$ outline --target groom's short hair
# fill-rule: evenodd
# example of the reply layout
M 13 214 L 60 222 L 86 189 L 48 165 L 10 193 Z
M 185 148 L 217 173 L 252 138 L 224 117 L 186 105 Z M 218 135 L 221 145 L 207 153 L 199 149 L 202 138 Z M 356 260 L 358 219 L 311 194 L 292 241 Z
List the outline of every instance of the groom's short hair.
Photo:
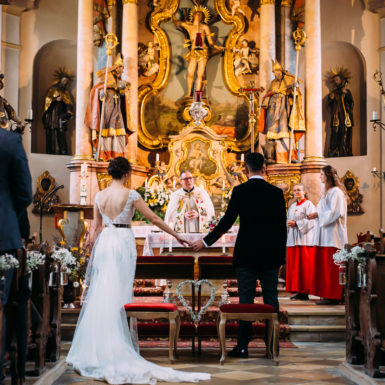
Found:
M 254 172 L 261 171 L 263 167 L 265 161 L 263 155 L 259 153 L 250 153 L 246 156 L 245 161 L 245 163 L 250 171 Z

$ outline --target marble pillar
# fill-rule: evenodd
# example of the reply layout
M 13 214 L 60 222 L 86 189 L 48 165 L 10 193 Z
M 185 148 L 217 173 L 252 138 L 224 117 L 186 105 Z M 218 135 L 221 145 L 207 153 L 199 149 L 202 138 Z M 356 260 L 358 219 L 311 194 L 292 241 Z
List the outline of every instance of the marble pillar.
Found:
M 84 122 L 85 114 L 92 84 L 93 60 L 93 0 L 78 0 L 78 28 L 77 47 L 76 102 L 76 146 L 75 155 L 73 161 L 67 166 L 70 171 L 70 190 L 69 203 L 74 204 L 79 204 L 80 198 L 80 163 L 87 161 L 92 161 L 92 149 L 90 139 L 90 131 Z
M 123 12 L 122 35 L 122 52 L 125 67 L 123 76 L 125 80 L 131 83 L 130 94 L 130 106 L 132 122 L 132 126 L 135 131 L 129 137 L 126 149 L 126 156 L 131 163 L 136 163 L 137 153 L 137 146 L 138 138 L 137 134 L 138 120 L 138 50 L 138 13 L 137 0 L 123 0 Z
M 276 59 L 275 44 L 275 0 L 261 0 L 260 5 L 260 70 L 259 77 L 260 87 L 262 87 L 266 90 L 273 78 L 272 69 L 272 60 Z
M 296 53 L 293 41 L 292 33 L 293 31 L 293 23 L 291 19 L 293 0 L 282 0 L 281 4 L 280 15 L 281 20 L 280 29 L 279 46 L 280 48 L 279 53 L 277 52 L 281 65 L 288 71 L 293 74 L 295 73 L 295 69 Z
M 321 58 L 321 31 L 320 8 L 320 0 L 306 1 L 305 10 L 305 29 L 307 36 L 305 55 L 306 75 L 305 79 L 306 83 L 306 126 L 305 149 L 305 158 L 301 168 L 302 176 L 301 180 L 307 186 L 309 197 L 313 202 L 317 202 L 322 193 L 323 187 L 320 181 L 319 174 L 320 169 L 326 164 L 323 155 L 322 120 L 322 81 Z

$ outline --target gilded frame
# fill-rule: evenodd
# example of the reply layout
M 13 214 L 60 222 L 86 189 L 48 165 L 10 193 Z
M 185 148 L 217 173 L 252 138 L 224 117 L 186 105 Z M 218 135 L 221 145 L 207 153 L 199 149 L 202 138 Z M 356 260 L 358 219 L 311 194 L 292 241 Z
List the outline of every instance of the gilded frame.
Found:
M 82 232 L 81 233 L 79 237 L 79 248 L 80 250 L 83 246 L 85 235 L 89 226 L 88 222 L 84 219 L 84 211 L 80 209 L 79 214 L 79 222 L 81 222 L 83 226 Z M 68 214 L 68 210 L 64 210 L 63 214 L 63 218 L 59 220 L 58 224 L 58 228 L 62 236 L 64 242 L 65 241 L 66 243 L 66 237 L 64 231 L 64 227 L 69 223 Z
M 155 79 L 152 83 L 140 86 L 138 90 L 138 107 L 139 111 L 138 132 L 138 137 L 139 143 L 149 150 L 161 149 L 166 147 L 170 141 L 169 136 L 153 136 L 147 129 L 145 123 L 145 107 L 150 97 L 160 92 L 167 85 L 170 74 L 171 66 L 171 47 L 167 34 L 161 27 L 161 23 L 170 19 L 177 12 L 179 5 L 179 0 L 170 0 L 166 3 L 162 3 L 151 12 L 150 21 L 150 28 L 159 43 L 160 48 L 159 55 L 159 70 Z M 235 76 L 233 65 L 234 54 L 233 50 L 239 38 L 243 34 L 246 25 L 244 16 L 238 13 L 233 16 L 226 6 L 226 0 L 214 0 L 215 9 L 218 13 L 225 24 L 232 24 L 233 27 L 227 38 L 225 47 L 223 64 L 224 76 L 224 82 L 232 94 L 243 97 L 249 104 L 249 98 L 246 93 L 240 90 L 241 85 Z M 242 139 L 229 138 L 223 139 L 226 145 L 229 150 L 239 152 L 248 150 L 251 144 L 250 125 L 246 134 Z M 259 106 L 259 94 L 255 99 L 255 106 Z
M 177 162 L 175 167 L 177 175 L 180 175 L 180 168 L 184 161 L 186 161 L 188 157 L 188 148 L 193 142 L 198 141 L 202 142 L 207 145 L 208 144 L 207 158 L 215 164 L 216 168 L 216 172 L 212 175 L 208 176 L 202 173 L 197 174 L 192 173 L 194 177 L 198 177 L 204 179 L 206 182 L 213 179 L 217 178 L 220 174 L 220 166 L 217 160 L 213 155 L 213 149 L 212 140 L 209 139 L 197 134 L 192 136 L 188 139 L 183 141 L 182 145 L 183 151 L 183 157 Z

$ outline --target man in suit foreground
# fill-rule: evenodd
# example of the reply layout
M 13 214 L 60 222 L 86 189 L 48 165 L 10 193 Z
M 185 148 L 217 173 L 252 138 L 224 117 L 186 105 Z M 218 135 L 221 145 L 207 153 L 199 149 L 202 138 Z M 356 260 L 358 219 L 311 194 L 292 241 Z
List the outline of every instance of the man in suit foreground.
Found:
M 287 230 L 286 225 L 286 211 L 285 202 L 282 190 L 266 182 L 262 176 L 265 172 L 264 157 L 257 152 L 246 155 L 245 170 L 249 180 L 244 183 L 234 187 L 226 213 L 216 227 L 203 239 L 193 243 L 194 250 L 198 251 L 213 244 L 225 233 L 229 230 L 239 215 L 240 219 L 240 226 L 235 245 L 233 263 L 238 281 L 239 303 L 244 304 L 254 303 L 256 288 L 256 280 L 259 279 L 261 283 L 264 303 L 273 306 L 279 313 L 278 292 L 277 288 L 278 282 L 278 273 L 280 266 L 285 263 Z M 251 338 L 252 328 L 251 322 L 239 321 L 239 332 L 237 346 L 228 355 L 232 357 L 248 358 L 248 344 Z
M 0 255 L 6 253 L 16 255 L 16 250 L 22 248 L 21 230 L 24 237 L 29 232 L 26 215 L 26 209 L 32 200 L 32 194 L 31 177 L 25 152 L 22 143 L 22 139 L 21 135 L 0 128 L 0 237 Z M 2 288 L 1 304 L 4 313 L 4 307 L 7 303 L 12 281 L 13 273 L 13 269 L 9 269 L 6 274 L 4 284 Z M 3 317 L 2 340 L 1 346 L 0 369 L 2 366 L 5 349 L 6 327 L 4 315 Z M 26 342 L 27 330 L 23 330 L 23 344 L 24 346 Z M 3 373 L 1 369 L 0 374 L 0 384 L 2 384 Z M 23 377 L 24 368 L 18 368 Z M 23 308 L 24 314 L 27 309 L 26 304 Z

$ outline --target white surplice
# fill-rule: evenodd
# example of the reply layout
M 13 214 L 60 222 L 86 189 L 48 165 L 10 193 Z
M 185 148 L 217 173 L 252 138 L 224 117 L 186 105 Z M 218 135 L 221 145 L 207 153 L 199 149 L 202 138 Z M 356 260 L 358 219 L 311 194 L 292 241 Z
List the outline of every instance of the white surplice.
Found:
M 306 201 L 300 204 L 296 202 L 291 205 L 288 210 L 287 215 L 287 220 L 292 220 L 296 222 L 296 227 L 288 227 L 287 245 L 288 247 L 297 246 L 313 246 L 314 238 L 315 220 L 309 220 L 305 217 L 311 213 L 317 212 L 314 204 L 310 200 L 306 200 Z
M 205 226 L 215 215 L 214 207 L 210 197 L 206 191 L 202 188 L 195 186 L 192 191 L 188 192 L 181 188 L 171 194 L 165 217 L 165 222 L 168 224 L 172 223 L 173 228 L 177 232 L 187 233 L 192 232 L 205 232 Z M 197 220 L 189 221 L 185 219 L 185 213 L 191 209 L 197 211 L 199 216 L 198 216 Z
M 347 202 L 344 194 L 340 188 L 336 187 L 332 187 L 325 192 L 321 197 L 317 207 L 318 219 L 316 223 L 314 239 L 314 245 L 324 247 L 334 247 L 338 249 L 343 249 L 345 244 L 348 243 L 347 234 Z
M 124 305 L 131 302 L 133 298 L 133 284 L 137 257 L 135 239 L 131 228 L 118 228 L 112 224 L 130 224 L 134 211 L 133 202 L 141 196 L 135 191 L 130 191 L 129 197 L 121 214 L 116 217 L 113 221 L 100 210 L 99 199 L 97 194 L 95 201 L 102 216 L 105 227 L 95 243 L 87 271 L 86 280 L 89 284 L 83 307 L 80 314 L 72 344 L 66 360 L 70 364 L 83 376 L 107 381 L 110 384 L 155 384 L 157 380 L 169 382 L 194 382 L 210 379 L 210 375 L 205 373 L 190 373 L 159 366 L 146 360 L 138 354 L 129 330 Z

